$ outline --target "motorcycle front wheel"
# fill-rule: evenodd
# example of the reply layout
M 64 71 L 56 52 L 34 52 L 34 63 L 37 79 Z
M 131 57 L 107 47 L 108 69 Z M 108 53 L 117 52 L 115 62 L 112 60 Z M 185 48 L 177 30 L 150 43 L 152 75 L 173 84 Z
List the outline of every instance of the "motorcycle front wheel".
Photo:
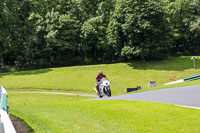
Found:
M 108 89 L 107 90 L 107 96 L 110 97 L 111 97 L 111 92 L 110 88 Z

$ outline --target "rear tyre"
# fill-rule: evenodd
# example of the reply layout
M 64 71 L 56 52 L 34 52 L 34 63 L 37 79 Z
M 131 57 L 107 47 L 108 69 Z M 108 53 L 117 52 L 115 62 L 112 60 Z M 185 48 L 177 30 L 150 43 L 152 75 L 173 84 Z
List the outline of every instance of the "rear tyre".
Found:
M 102 98 L 104 96 L 100 96 L 102 95 L 98 93 L 99 98 Z

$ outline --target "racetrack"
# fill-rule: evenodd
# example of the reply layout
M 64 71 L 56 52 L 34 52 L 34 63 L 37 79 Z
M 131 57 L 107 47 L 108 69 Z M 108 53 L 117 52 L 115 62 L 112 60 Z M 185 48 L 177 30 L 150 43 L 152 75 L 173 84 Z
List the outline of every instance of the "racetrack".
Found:
M 149 101 L 163 103 L 167 103 L 176 105 L 189 107 L 196 108 L 200 109 L 200 85 L 196 85 L 192 86 L 189 86 L 173 88 L 164 89 L 151 91 L 142 92 L 129 94 L 115 96 L 109 97 L 99 98 L 87 99 L 90 100 L 128 100 L 145 101 Z M 50 92 L 35 92 L 27 91 L 29 92 L 23 91 L 10 91 L 13 93 L 45 93 L 52 94 L 71 95 L 75 95 L 86 96 L 97 97 L 97 95 L 79 94 L 66 93 Z
M 101 98 L 89 99 L 92 100 L 130 100 L 145 101 L 149 101 L 163 103 L 167 103 L 176 105 L 189 107 L 196 108 L 200 109 L 200 85 L 197 85 L 193 86 L 189 86 L 173 88 L 164 89 L 151 91 L 142 92 L 138 93 L 128 94 L 116 96 Z

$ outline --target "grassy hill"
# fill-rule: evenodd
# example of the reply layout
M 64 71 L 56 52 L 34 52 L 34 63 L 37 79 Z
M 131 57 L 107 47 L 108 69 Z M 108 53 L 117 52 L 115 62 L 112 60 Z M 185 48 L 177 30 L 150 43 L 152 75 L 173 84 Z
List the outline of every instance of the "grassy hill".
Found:
M 93 87 L 95 87 L 95 79 L 97 74 L 99 70 L 103 70 L 106 75 L 111 82 L 111 89 L 114 94 L 121 94 L 126 93 L 126 88 L 140 86 L 142 86 L 143 90 L 151 90 L 147 87 L 149 81 L 156 81 L 158 87 L 152 89 L 156 89 L 163 88 L 171 86 L 166 86 L 162 87 L 158 86 L 171 81 L 169 79 L 175 76 L 179 79 L 189 77 L 194 75 L 194 69 L 193 62 L 190 58 L 192 57 L 172 57 L 166 60 L 142 62 L 136 61 L 124 63 L 106 64 L 93 65 L 83 66 L 77 66 L 57 68 L 53 68 L 34 70 L 17 72 L 5 73 L 0 73 L 0 84 L 4 86 L 5 88 L 10 89 L 36 89 L 59 90 L 80 93 L 85 93 L 94 94 Z M 200 74 L 200 69 L 199 65 L 200 59 L 196 59 L 196 74 Z M 195 81 L 187 83 L 187 85 L 196 84 L 200 84 L 200 82 Z M 179 84 L 174 86 L 180 86 L 185 84 Z
M 24 89 L 31 90 L 36 89 L 39 91 L 52 91 L 50 90 L 66 91 L 76 93 L 88 93 L 95 94 L 92 88 L 95 86 L 95 78 L 99 70 L 103 70 L 111 82 L 111 87 L 112 91 L 115 95 L 123 93 L 126 93 L 126 88 L 131 87 L 135 87 L 139 85 L 143 87 L 142 91 L 171 87 L 200 84 L 199 80 L 186 82 L 178 84 L 165 86 L 160 86 L 163 84 L 169 82 L 171 78 L 175 76 L 179 79 L 189 77 L 194 75 L 193 63 L 190 57 L 173 57 L 166 60 L 159 61 L 141 62 L 136 61 L 126 63 L 104 64 L 83 66 L 79 66 L 34 70 L 0 74 L 0 84 L 7 88 L 8 94 L 9 113 L 18 117 L 25 121 L 36 133 L 58 133 L 62 132 L 75 133 L 80 133 L 84 132 L 89 133 L 98 133 L 102 132 L 113 133 L 127 133 L 132 132 L 143 133 L 147 133 L 151 132 L 156 133 L 169 133 L 174 132 L 179 133 L 183 132 L 200 133 L 200 128 L 198 125 L 200 121 L 199 117 L 200 111 L 196 109 L 185 108 L 167 104 L 137 101 L 127 101 L 123 100 L 115 101 L 81 101 L 90 97 L 44 94 L 38 94 L 18 93 L 9 90 L 15 89 L 19 90 Z M 158 87 L 152 88 L 147 88 L 148 82 L 150 81 L 156 81 Z M 200 69 L 198 64 L 200 60 L 196 60 L 196 74 L 200 74 Z

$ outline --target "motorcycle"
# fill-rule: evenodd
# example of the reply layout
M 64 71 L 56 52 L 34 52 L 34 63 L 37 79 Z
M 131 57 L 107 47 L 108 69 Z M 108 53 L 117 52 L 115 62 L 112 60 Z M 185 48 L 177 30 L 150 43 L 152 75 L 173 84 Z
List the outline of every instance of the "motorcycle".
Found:
M 110 81 L 106 78 L 102 78 L 100 82 L 99 83 L 99 93 L 95 87 L 94 89 L 95 91 L 99 97 L 100 98 L 104 97 L 102 96 L 106 96 L 110 97 L 111 96 Z

